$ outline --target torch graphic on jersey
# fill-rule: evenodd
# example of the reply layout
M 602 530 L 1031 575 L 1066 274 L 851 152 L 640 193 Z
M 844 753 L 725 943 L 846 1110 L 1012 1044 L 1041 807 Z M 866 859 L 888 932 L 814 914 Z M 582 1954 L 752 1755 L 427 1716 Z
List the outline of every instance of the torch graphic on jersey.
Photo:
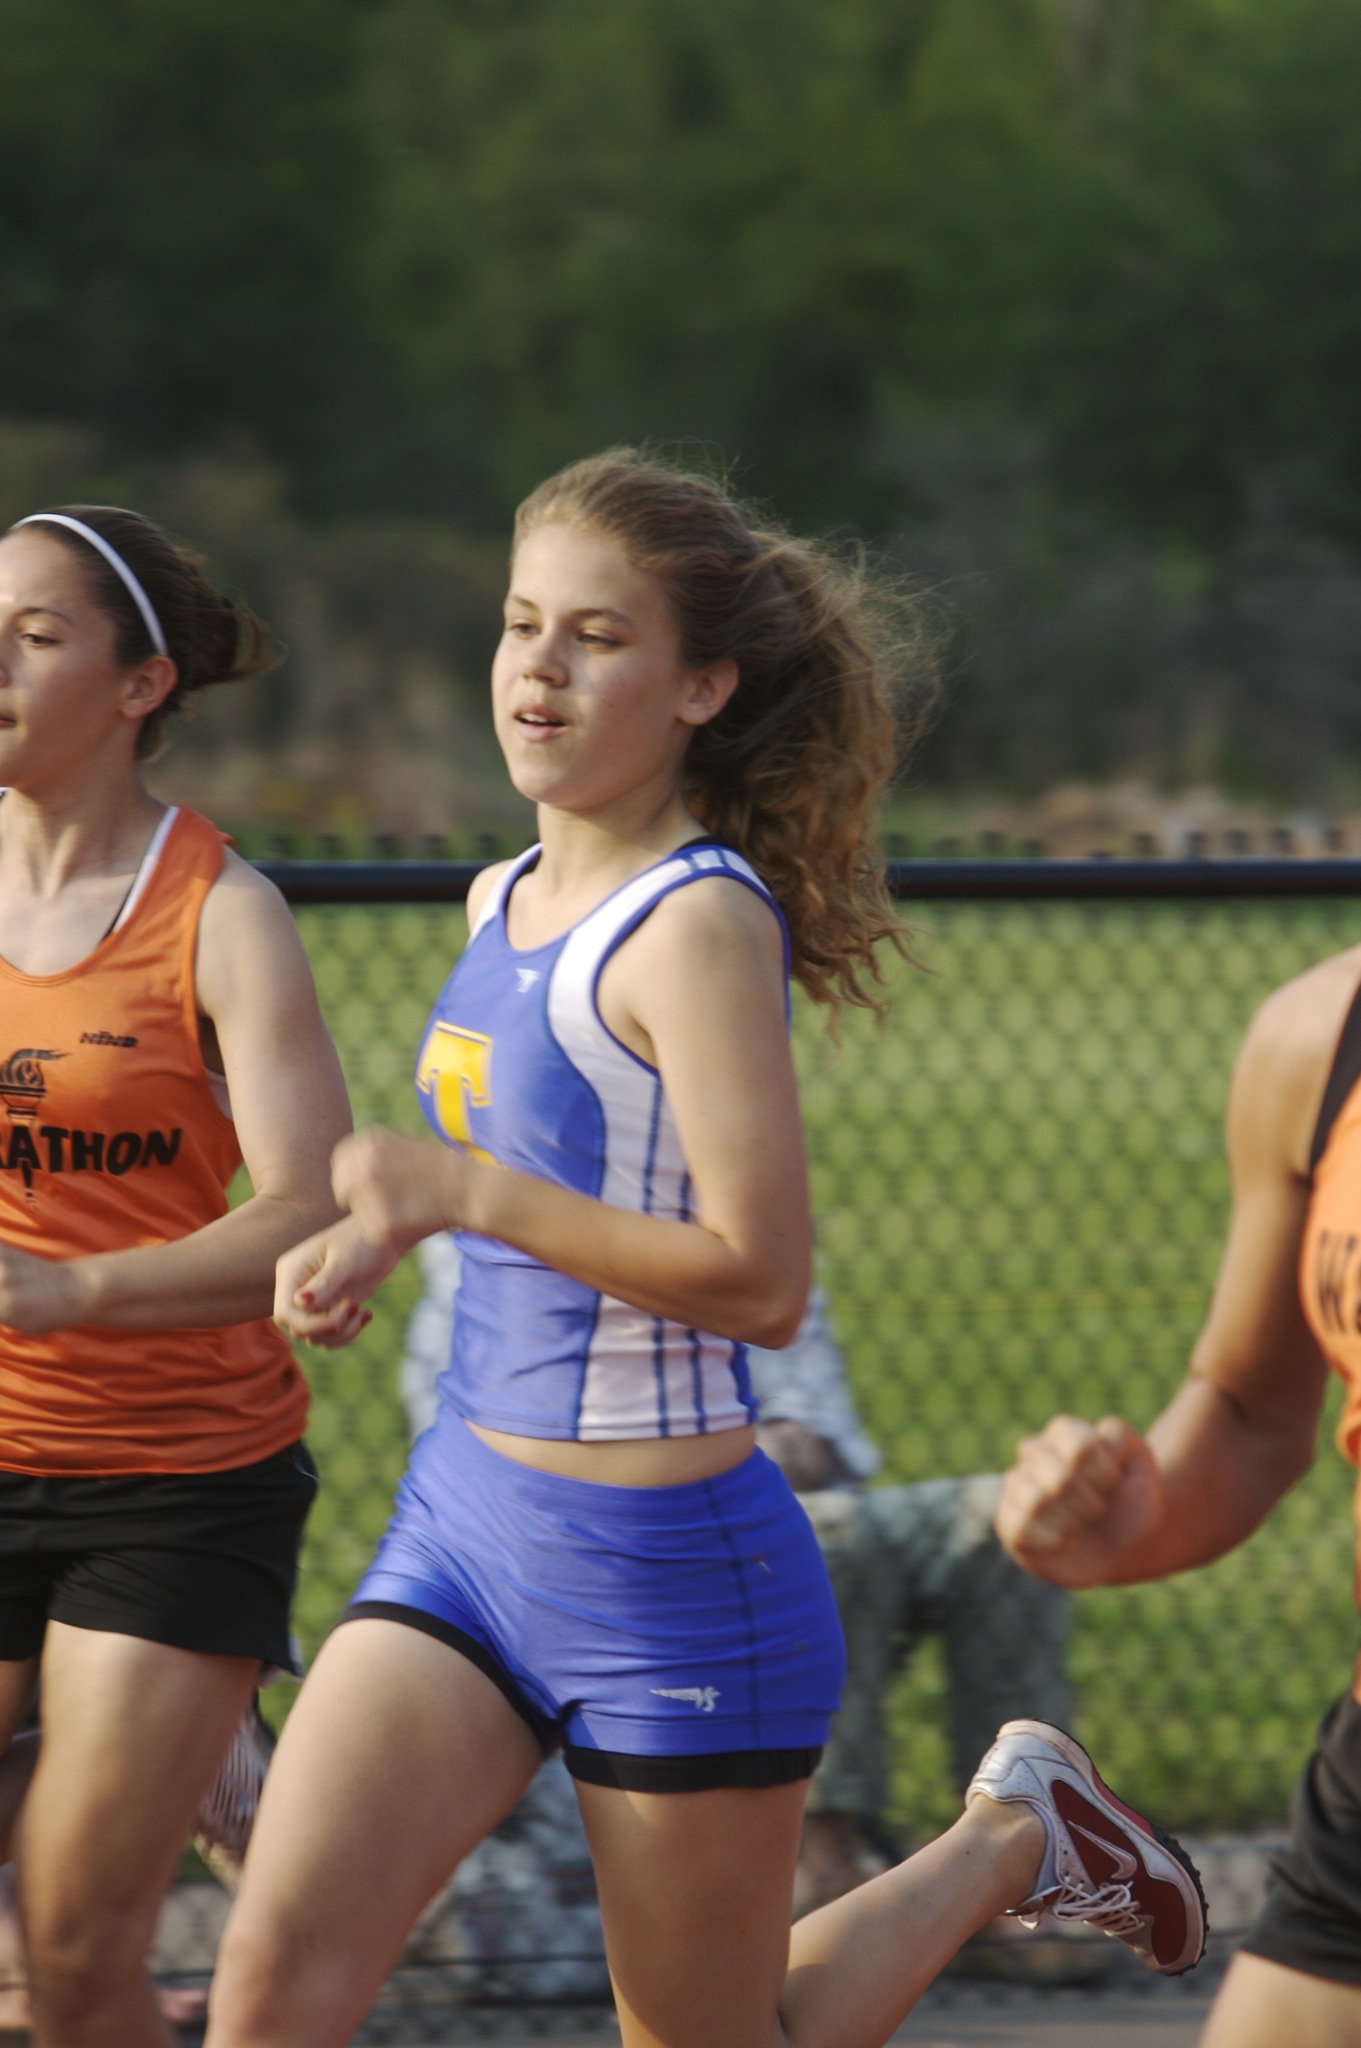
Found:
M 61 1052 L 39 1048 L 22 1048 L 0 1064 L 0 1099 L 6 1104 L 11 1124 L 30 1133 L 46 1093 L 46 1083 L 41 1064 L 65 1057 Z M 27 1199 L 33 1199 L 32 1166 L 30 1159 L 20 1161 Z M 27 1151 L 34 1152 L 30 1135 Z

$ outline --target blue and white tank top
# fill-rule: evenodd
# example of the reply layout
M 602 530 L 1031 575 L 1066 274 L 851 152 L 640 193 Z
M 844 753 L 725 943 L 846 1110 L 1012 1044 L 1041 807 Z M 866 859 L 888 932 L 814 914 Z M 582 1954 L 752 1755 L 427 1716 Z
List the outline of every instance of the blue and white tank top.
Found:
M 540 857 L 537 845 L 513 862 L 497 882 L 431 1014 L 416 1067 L 417 1098 L 431 1127 L 446 1142 L 621 1208 L 682 1222 L 693 1219 L 691 1181 L 659 1074 L 609 1033 L 596 1005 L 600 977 L 609 958 L 666 895 L 705 877 L 730 876 L 779 909 L 749 863 L 727 848 L 703 841 L 682 848 L 621 886 L 569 931 L 543 946 L 519 951 L 508 942 L 505 907 L 514 884 Z M 757 1416 L 742 1344 L 654 1316 L 592 1288 L 495 1239 L 460 1231 L 463 1259 L 450 1363 L 439 1384 L 443 1405 L 480 1426 L 533 1437 L 597 1441 L 696 1435 L 744 1426 Z

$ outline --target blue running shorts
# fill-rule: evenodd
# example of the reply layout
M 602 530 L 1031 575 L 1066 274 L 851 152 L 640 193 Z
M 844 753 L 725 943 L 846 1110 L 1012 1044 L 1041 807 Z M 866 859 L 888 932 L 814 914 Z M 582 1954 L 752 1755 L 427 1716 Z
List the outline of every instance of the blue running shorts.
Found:
M 377 1554 L 343 1619 L 394 1619 L 446 1641 L 492 1678 L 549 1752 L 561 1742 L 569 1771 L 586 1781 L 640 1792 L 770 1786 L 811 1776 L 837 1705 L 846 1658 L 839 1619 L 812 1526 L 777 1468 L 760 1451 L 715 1478 L 665 1487 L 621 1487 L 547 1474 L 506 1459 L 448 1413 L 418 1443 Z

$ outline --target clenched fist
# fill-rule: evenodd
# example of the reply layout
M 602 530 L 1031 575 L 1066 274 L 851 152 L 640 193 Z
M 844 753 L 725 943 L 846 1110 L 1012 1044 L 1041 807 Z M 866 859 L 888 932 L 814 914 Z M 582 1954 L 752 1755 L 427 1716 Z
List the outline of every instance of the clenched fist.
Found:
M 468 1158 L 458 1149 L 439 1147 L 427 1139 L 403 1136 L 372 1126 L 340 1140 L 332 1156 L 332 1188 L 338 1204 L 349 1212 L 370 1242 L 404 1252 L 423 1237 L 458 1222 L 457 1201 Z
M 461 1182 L 463 1155 L 374 1127 L 341 1139 L 332 1156 L 332 1187 L 337 1202 L 349 1215 L 282 1255 L 276 1267 L 275 1319 L 290 1333 L 322 1348 L 337 1349 L 353 1341 L 372 1318 L 362 1303 L 382 1284 L 408 1249 L 425 1236 L 457 1220 L 456 1204 Z
M 1061 1415 L 1019 1444 L 1015 1464 L 1006 1474 L 994 1521 L 999 1538 L 1019 1563 L 1037 1576 L 1074 1589 L 1120 1581 L 1137 1574 L 1129 1568 L 1135 1555 L 1160 1526 L 1165 1505 L 1161 1472 L 1146 1441 L 1119 1417 L 1107 1417 L 1095 1424 Z

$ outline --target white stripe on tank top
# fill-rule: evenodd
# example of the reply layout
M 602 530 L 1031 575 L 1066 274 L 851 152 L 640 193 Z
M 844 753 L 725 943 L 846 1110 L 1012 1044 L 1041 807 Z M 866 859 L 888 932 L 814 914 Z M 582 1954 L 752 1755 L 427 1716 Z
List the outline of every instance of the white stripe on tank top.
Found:
M 674 1220 L 690 1220 L 689 1173 L 658 1074 L 614 1039 L 599 1015 L 596 992 L 604 966 L 629 929 L 676 886 L 698 872 L 738 877 L 769 902 L 769 892 L 749 864 L 729 850 L 699 845 L 640 875 L 613 894 L 572 931 L 551 975 L 547 996 L 547 1021 L 560 1048 L 593 1090 L 604 1117 L 604 1169 L 599 1198 L 614 1206 Z M 703 1433 L 713 1423 L 732 1428 L 738 1344 L 654 1317 L 612 1297 L 603 1296 L 585 1361 L 576 1435 L 583 1440 L 617 1438 L 624 1418 L 639 1434 L 684 1435 Z M 640 1375 L 640 1357 L 651 1360 L 651 1376 Z M 498 909 L 506 890 L 493 891 Z

